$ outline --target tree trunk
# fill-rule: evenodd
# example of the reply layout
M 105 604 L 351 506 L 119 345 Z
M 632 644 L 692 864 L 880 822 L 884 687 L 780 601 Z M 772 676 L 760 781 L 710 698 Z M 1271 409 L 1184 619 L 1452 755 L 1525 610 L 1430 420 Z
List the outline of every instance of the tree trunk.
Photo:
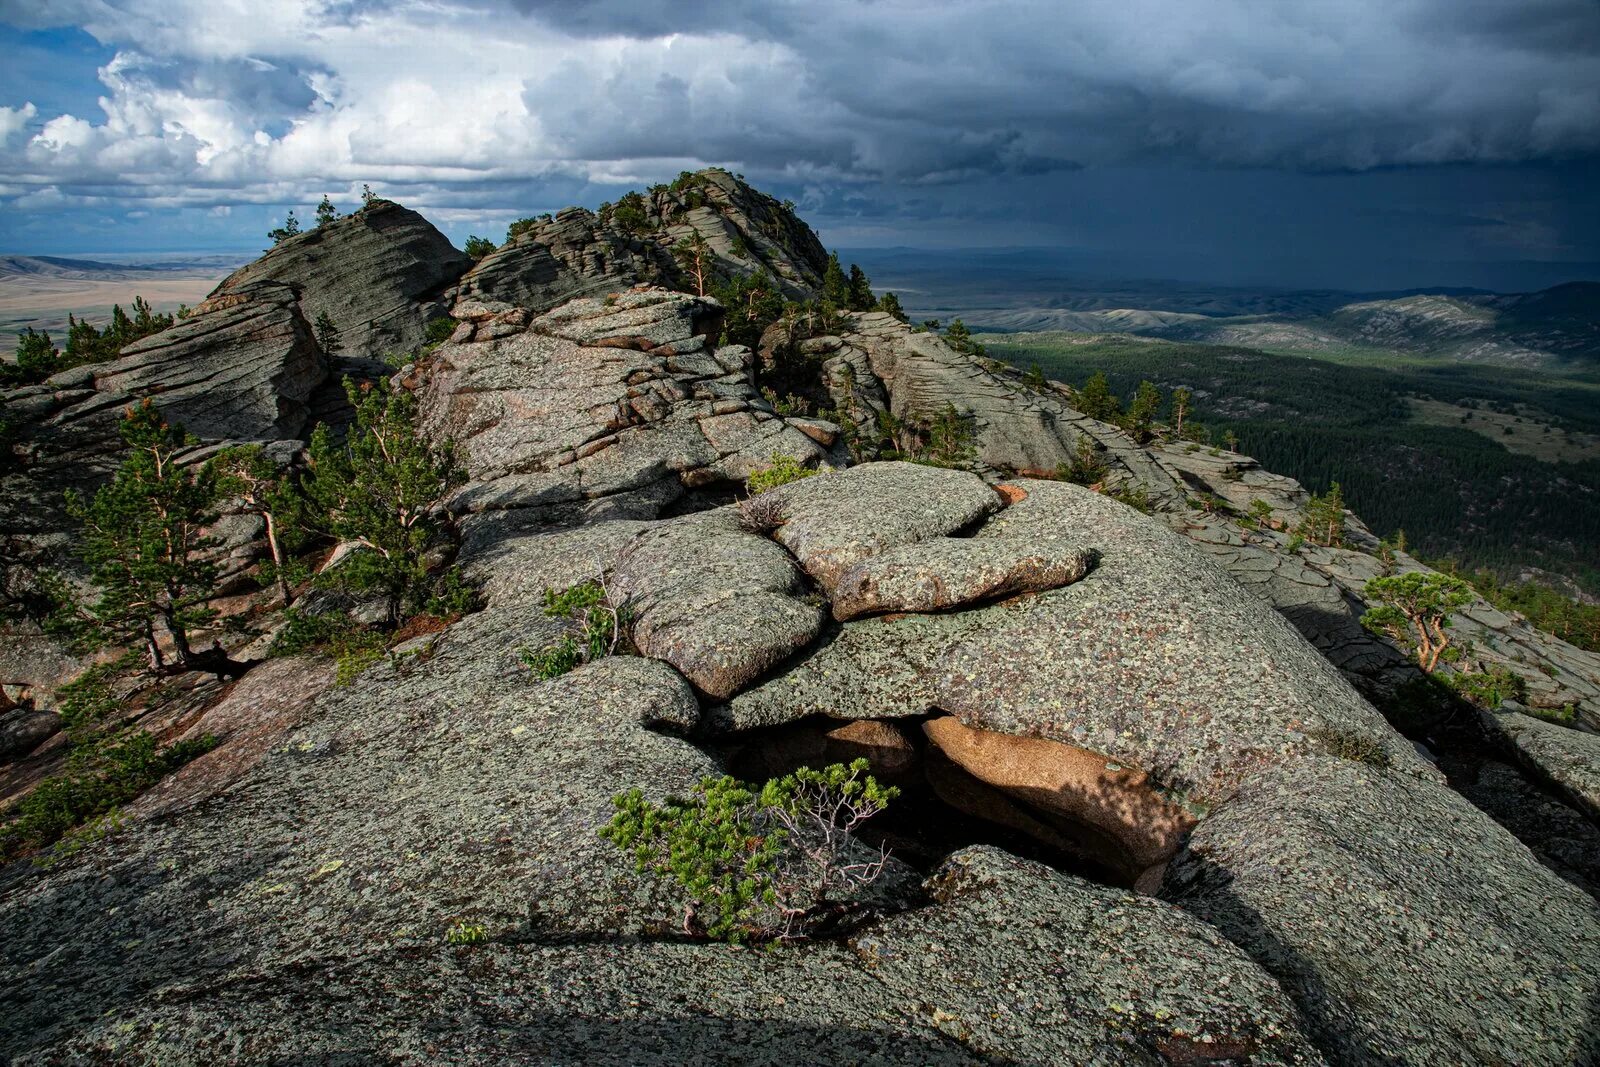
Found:
M 278 538 L 275 519 L 270 511 L 263 511 L 267 538 L 276 573 L 277 583 L 283 599 L 283 606 L 287 607 L 292 603 L 293 593 L 285 574 L 283 552 Z

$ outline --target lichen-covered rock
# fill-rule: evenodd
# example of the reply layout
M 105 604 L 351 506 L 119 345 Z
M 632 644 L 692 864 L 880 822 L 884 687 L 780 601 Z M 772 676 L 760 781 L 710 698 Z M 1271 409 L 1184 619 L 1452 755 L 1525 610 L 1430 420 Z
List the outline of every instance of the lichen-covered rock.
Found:
M 285 240 L 222 281 L 209 300 L 243 291 L 259 281 L 273 281 L 292 287 L 299 296 L 301 309 L 308 323 L 326 313 L 338 329 L 346 356 L 377 358 L 392 352 L 407 352 L 423 342 L 427 322 L 450 311 L 443 294 L 473 262 L 421 215 L 387 200 L 375 200 L 358 211 Z
M 472 471 L 474 481 L 456 496 L 452 506 L 463 512 L 525 510 L 548 519 L 580 513 L 595 501 L 632 494 L 640 497 L 637 517 L 651 517 L 690 487 L 742 479 L 780 453 L 811 462 L 824 454 L 812 439 L 750 402 L 759 400 L 746 371 L 747 350 L 732 347 L 709 351 L 699 330 L 714 306 L 700 299 L 659 290 L 630 290 L 614 301 L 578 300 L 531 321 L 525 329 L 505 337 L 442 346 L 435 354 L 420 392 L 421 422 L 427 433 L 455 441 Z
M 1360 738 L 1415 774 L 1437 776 L 1326 661 L 1284 622 L 1186 543 L 1134 510 L 1081 487 L 1060 482 L 1015 482 L 1029 493 L 980 530 L 976 537 L 1022 537 L 1023 531 L 1049 529 L 1061 537 L 1101 549 L 1100 563 L 1081 582 L 1032 598 L 1004 619 L 951 648 L 944 658 L 934 703 L 968 723 L 989 730 L 1048 738 L 1100 752 L 1153 773 L 1162 784 L 1204 801 L 1221 798 L 1264 765 L 1316 751 L 1333 738 Z
M 126 346 L 117 360 L 94 367 L 93 384 L 101 394 L 153 400 L 165 416 L 201 438 L 246 440 L 292 438 L 306 428 L 309 399 L 328 371 L 292 288 L 269 281 L 235 287 L 223 296 L 214 296 L 170 329 Z
M 1600 912 L 1594 900 L 1539 865 L 1514 838 L 1444 785 L 1351 761 L 1320 757 L 1265 770 L 1201 823 L 1169 870 L 1165 890 L 1272 971 L 1300 1005 L 1313 1036 L 1335 1062 L 1355 1064 L 1516 1063 L 1586 1063 L 1600 1055 L 1600 1031 L 1594 1027 L 1593 1007 L 1600 995 Z
M 1584 732 L 1508 708 L 1483 714 L 1486 727 L 1542 778 L 1554 784 L 1593 819 L 1600 821 L 1600 735 Z
M 821 609 L 806 599 L 792 558 L 771 540 L 743 530 L 733 509 L 726 508 L 665 522 L 641 535 L 620 553 L 611 590 L 630 615 L 632 639 L 642 654 L 670 662 L 699 690 L 715 700 L 730 697 L 759 675 L 813 641 L 824 620 Z
M 852 940 L 856 953 L 870 962 L 875 980 L 923 999 L 925 1014 L 941 1032 L 973 1051 L 1012 1063 L 1320 1063 L 1323 1059 L 1302 1030 L 1295 1008 L 1252 962 L 1208 926 L 1168 904 L 1064 876 L 994 849 L 979 847 L 955 852 L 931 881 L 935 906 L 895 917 Z
M 1000 507 L 1000 498 L 976 476 L 963 472 L 898 462 L 869 464 L 824 477 L 805 479 L 768 491 L 781 501 L 784 521 L 773 536 L 794 555 L 804 569 L 831 596 L 842 578 L 859 563 L 888 549 L 941 537 L 970 526 Z
M 1094 553 L 1049 536 L 1027 542 L 996 539 L 941 538 L 890 548 L 853 566 L 832 587 L 833 618 L 845 620 L 868 614 L 896 611 L 931 612 L 963 607 L 976 602 L 1013 594 L 1038 592 L 1063 586 L 1082 578 L 1093 564 Z

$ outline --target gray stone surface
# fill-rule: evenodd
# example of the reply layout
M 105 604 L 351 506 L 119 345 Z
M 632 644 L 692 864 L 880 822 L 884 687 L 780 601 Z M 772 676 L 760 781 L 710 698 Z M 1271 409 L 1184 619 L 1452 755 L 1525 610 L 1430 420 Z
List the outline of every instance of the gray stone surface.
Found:
M 889 548 L 927 541 L 966 528 L 999 508 L 1001 501 L 997 494 L 972 474 L 907 463 L 878 463 L 791 483 L 769 491 L 782 501 L 785 522 L 773 536 L 793 554 L 805 571 L 829 593 L 855 565 Z
M 1593 819 L 1600 822 L 1600 735 L 1582 731 L 1507 708 L 1483 714 L 1486 727 L 1539 776 L 1553 783 Z
M 1333 1062 L 1354 1064 L 1517 1063 L 1572 1064 L 1591 1062 L 1600 1054 L 1600 913 L 1593 899 L 1538 865 L 1512 836 L 1443 785 L 1326 756 L 1267 769 L 1200 824 L 1167 875 L 1166 892 L 1242 947 L 1277 977 L 1300 1005 L 1312 1034 Z
M 288 284 L 298 292 L 305 321 L 312 323 L 326 312 L 339 329 L 346 357 L 371 358 L 406 352 L 422 343 L 427 321 L 450 312 L 443 293 L 471 266 L 471 260 L 420 214 L 388 201 L 379 200 L 326 226 L 315 227 L 277 244 L 254 262 L 232 273 L 211 295 L 212 300 L 264 280 Z
M 824 454 L 821 446 L 774 415 L 750 406 L 757 397 L 746 372 L 747 350 L 733 347 L 708 352 L 697 329 L 713 307 L 703 300 L 661 290 L 629 290 L 614 301 L 577 300 L 531 321 L 523 332 L 489 340 L 447 344 L 436 351 L 420 392 L 422 425 L 429 434 L 457 442 L 475 478 L 453 501 L 457 510 L 467 512 L 524 509 L 571 515 L 597 499 L 631 493 L 655 494 L 647 518 L 692 486 L 741 480 L 780 453 L 813 462 Z
M 742 530 L 735 510 L 724 508 L 665 522 L 640 535 L 621 552 L 610 591 L 632 617 L 632 636 L 641 654 L 664 660 L 679 670 L 699 690 L 715 700 L 730 697 L 756 677 L 810 643 L 821 630 L 824 614 L 815 603 L 800 599 L 804 591 L 794 560 L 771 540 Z
M 1027 531 L 1044 530 L 1100 550 L 1100 563 L 1083 581 L 1029 600 L 999 625 L 991 626 L 951 649 L 943 661 L 935 702 L 973 726 L 1058 740 L 1125 760 L 1202 802 L 1219 799 L 1262 766 L 1319 750 L 1322 734 L 1357 738 L 1381 748 L 1399 766 L 1430 776 L 1434 773 L 1293 629 L 1182 540 L 1128 507 L 1076 485 L 1019 480 L 1029 496 L 995 517 L 977 537 L 1025 537 Z
M 963 860 L 967 873 L 944 881 L 936 907 L 864 928 L 853 945 L 825 944 L 771 953 L 678 941 L 679 901 L 635 874 L 626 856 L 598 836 L 616 791 L 635 786 L 658 799 L 717 769 L 711 758 L 660 729 L 687 726 L 697 713 L 693 692 L 669 666 L 643 658 L 610 658 L 548 683 L 532 683 L 516 665 L 516 648 L 554 633 L 538 591 L 603 545 L 637 532 L 627 523 L 500 541 L 471 562 L 494 572 L 488 609 L 450 628 L 427 659 L 379 667 L 320 698 L 303 723 L 222 796 L 192 804 L 177 819 L 141 820 L 52 867 L 13 866 L 0 875 L 0 986 L 6 1010 L 0 1053 L 18 1063 L 104 1059 L 389 1059 L 394 1062 L 717 1062 L 1054 1063 L 1082 1058 L 1158 1063 L 1165 1043 L 1211 1034 L 1260 1042 L 1264 1062 L 1314 1060 L 1285 1001 L 1258 967 L 1173 907 L 1106 891 L 1005 858 Z M 457 922 L 482 924 L 489 942 L 452 946 L 444 935 Z M 1050 922 L 1070 902 L 1081 923 Z M 993 983 L 973 982 L 976 965 L 994 974 Z
M 125 347 L 119 359 L 94 367 L 93 384 L 101 394 L 153 399 L 164 415 L 200 438 L 250 440 L 294 437 L 306 428 L 309 399 L 328 373 L 308 322 L 297 305 L 295 291 L 285 284 L 261 283 L 239 286 L 198 306 L 193 314 L 170 329 Z
M 942 538 L 891 548 L 854 566 L 836 582 L 832 591 L 833 616 L 841 621 L 867 614 L 896 611 L 929 612 L 965 607 L 975 602 L 1014 594 L 1040 592 L 1078 581 L 1091 569 L 1094 554 L 1065 540 L 1045 534 L 1033 540 Z

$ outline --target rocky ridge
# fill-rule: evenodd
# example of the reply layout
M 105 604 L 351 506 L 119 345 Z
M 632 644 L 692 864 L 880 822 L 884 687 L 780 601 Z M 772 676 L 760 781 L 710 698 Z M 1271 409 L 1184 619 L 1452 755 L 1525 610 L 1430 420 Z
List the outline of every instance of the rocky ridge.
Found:
M 1072 409 L 1066 387 L 1026 388 L 1017 375 L 876 313 L 849 317 L 838 334 L 805 340 L 826 396 L 845 418 L 969 410 L 981 474 L 894 462 L 851 463 L 842 424 L 778 413 L 755 388 L 762 355 L 716 343 L 718 306 L 622 275 L 548 309 L 458 293 L 456 334 L 396 378 L 418 395 L 425 430 L 458 441 L 472 477 L 450 500 L 462 530 L 461 561 L 483 584 L 487 607 L 340 688 L 315 664 L 281 660 L 165 711 L 166 736 L 218 732 L 225 742 L 135 803 L 122 830 L 47 868 L 15 864 L 0 874 L 1 1051 L 23 1063 L 95 1058 L 392 1059 L 404 1061 L 678 1062 L 708 1056 L 741 1061 L 1281 1063 L 1581 1062 L 1598 1055 L 1593 1012 L 1600 995 L 1600 909 L 1463 794 L 1368 702 L 1408 674 L 1399 654 L 1358 627 L 1359 590 L 1377 562 L 1361 550 L 1286 552 L 1283 539 L 1189 505 L 1198 493 L 1266 500 L 1292 520 L 1305 494 L 1241 455 L 1135 443 Z M 1053 864 L 1021 859 L 979 838 L 952 842 L 921 869 L 895 864 L 873 920 L 840 941 L 766 954 L 680 939 L 674 903 L 595 833 L 622 788 L 661 798 L 754 752 L 776 760 L 785 742 L 800 750 L 867 753 L 880 772 L 927 784 L 906 799 L 929 822 L 962 815 L 1038 842 Z M 634 609 L 638 657 L 609 657 L 542 685 L 528 682 L 517 654 L 557 635 L 541 592 L 593 575 Z M 1471 626 L 1551 668 L 1541 700 L 1572 697 L 1592 715 L 1596 665 L 1525 625 L 1474 606 Z M 1576 731 L 1501 715 L 1519 757 L 1583 798 L 1593 765 Z M 772 490 L 769 517 L 754 527 L 731 501 L 739 482 L 776 453 L 847 468 Z M 1150 517 L 1081 487 L 1039 478 L 1075 456 L 1081 439 L 1093 441 L 1115 485 L 1144 488 Z M 66 407 L 53 389 L 30 394 L 53 438 Z M 484 925 L 486 944 L 445 944 L 457 922 Z M 156 391 L 162 382 L 117 369 L 105 381 Z M 288 403 L 308 376 L 264 376 Z M 161 354 L 184 342 L 183 325 L 143 347 Z M 95 381 L 77 399 L 117 410 Z M 230 365 L 248 345 L 204 349 Z

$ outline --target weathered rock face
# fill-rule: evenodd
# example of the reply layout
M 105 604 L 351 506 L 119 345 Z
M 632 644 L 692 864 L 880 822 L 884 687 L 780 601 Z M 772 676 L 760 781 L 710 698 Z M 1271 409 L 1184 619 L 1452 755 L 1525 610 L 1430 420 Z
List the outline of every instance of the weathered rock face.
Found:
M 747 350 L 738 347 L 708 348 L 704 334 L 719 309 L 713 303 L 658 289 L 637 289 L 607 300 L 578 300 L 516 328 L 515 317 L 485 309 L 462 339 L 437 349 L 420 390 L 423 426 L 431 435 L 456 441 L 472 467 L 475 481 L 455 497 L 454 507 L 469 513 L 520 511 L 547 519 L 611 508 L 611 517 L 650 517 L 689 488 L 744 478 L 779 453 L 810 462 L 825 454 L 813 439 L 774 414 L 749 383 Z
M 450 312 L 443 293 L 471 266 L 471 260 L 419 214 L 390 201 L 376 200 L 363 209 L 279 243 L 260 258 L 226 278 L 212 294 L 212 299 L 242 290 L 264 279 L 290 285 L 298 293 L 305 320 L 313 322 L 325 312 L 339 328 L 346 355 L 361 358 L 408 351 L 422 342 L 427 321 Z
M 1519 842 L 1456 794 L 1431 782 L 1346 760 L 1319 758 L 1268 770 L 1201 822 L 1167 877 L 1167 892 L 1215 926 L 1275 974 L 1300 1005 L 1319 1044 L 1334 1062 L 1366 1064 L 1460 1062 L 1584 1063 L 1600 1053 L 1593 1012 L 1600 986 L 1600 913 L 1593 899 L 1533 862 Z
M 504 541 L 470 562 L 495 573 L 489 608 L 442 634 L 425 663 L 377 668 L 348 688 L 328 691 L 288 743 L 274 745 L 239 788 L 170 820 L 140 822 L 62 865 L 14 868 L 0 886 L 0 969 L 8 1004 L 0 1051 L 14 1059 L 186 1056 L 228 1034 L 229 1055 L 252 1059 L 387 1055 L 400 1048 L 428 1060 L 618 1059 L 663 1063 L 699 1058 L 819 1062 L 871 1055 L 887 1063 L 1061 1062 L 1081 1057 L 1157 1059 L 1210 1037 L 1271 1063 L 1319 1062 L 1291 1006 L 1257 964 L 1182 911 L 983 850 L 960 854 L 935 881 L 936 904 L 864 930 L 853 942 L 769 955 L 677 940 L 678 907 L 594 831 L 610 817 L 612 793 L 636 785 L 655 798 L 682 792 L 716 764 L 665 729 L 686 729 L 698 715 L 692 691 L 670 666 L 641 658 L 610 658 L 543 685 L 531 685 L 515 667 L 517 647 L 555 634 L 538 591 L 569 579 L 594 552 L 640 531 L 624 522 Z M 492 941 L 462 948 L 443 943 L 444 931 L 461 921 L 483 924 Z M 492 986 L 506 1008 L 490 1017 L 457 1008 Z M 174 791 L 206 768 L 197 763 L 173 778 Z
M 569 208 L 533 225 L 479 262 L 463 279 L 455 294 L 459 300 L 501 302 L 541 313 L 577 297 L 601 295 L 642 282 L 695 291 L 696 285 L 672 253 L 674 245 L 698 235 L 708 248 L 707 276 L 738 277 L 765 271 L 789 299 L 806 299 L 816 294 L 827 257 L 815 233 L 791 211 L 727 172 L 713 168 L 698 172 L 681 188 L 660 187 L 646 198 L 645 221 L 635 230 L 581 208 Z
M 93 367 L 92 386 L 101 394 L 153 399 L 164 415 L 201 439 L 270 440 L 296 437 L 307 428 L 308 401 L 327 375 L 326 365 L 292 288 L 272 281 L 238 285 L 224 294 L 210 298 L 172 328 L 126 347 L 117 360 Z

